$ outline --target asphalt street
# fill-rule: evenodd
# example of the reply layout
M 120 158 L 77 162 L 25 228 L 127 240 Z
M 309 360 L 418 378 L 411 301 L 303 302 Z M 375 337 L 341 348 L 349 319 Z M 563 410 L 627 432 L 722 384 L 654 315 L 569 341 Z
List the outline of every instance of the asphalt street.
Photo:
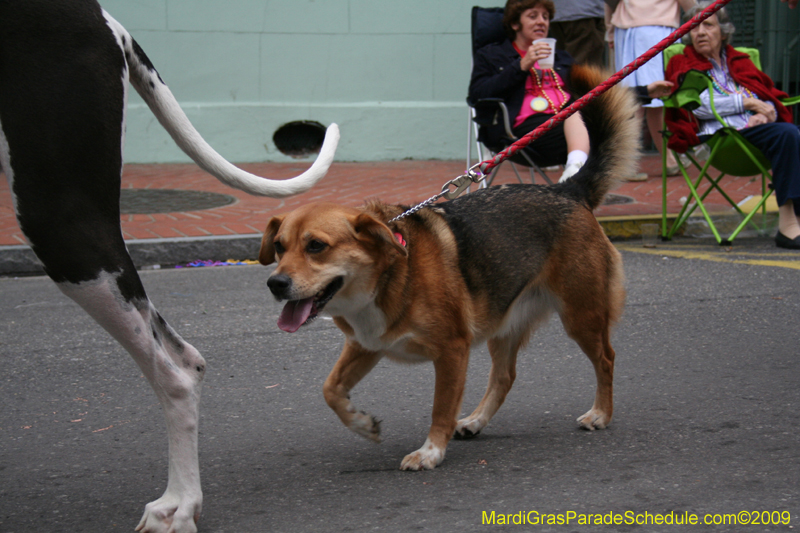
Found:
M 403 456 L 421 446 L 427 434 L 433 395 L 433 365 L 404 366 L 384 361 L 352 392 L 355 405 L 383 419 L 383 444 L 375 445 L 346 430 L 322 399 L 321 387 L 340 350 L 343 337 L 330 320 L 319 320 L 291 335 L 275 326 L 280 309 L 264 286 L 270 269 L 256 266 L 144 271 L 141 276 L 155 305 L 184 338 L 198 348 L 208 361 L 202 401 L 200 456 L 204 496 L 200 533 L 384 531 L 788 531 L 800 529 L 800 433 L 792 427 L 800 411 L 800 254 L 778 251 L 769 239 L 741 240 L 732 250 L 686 242 L 646 250 L 634 243 L 622 245 L 628 292 L 626 311 L 612 338 L 616 353 L 614 421 L 606 431 L 580 431 L 574 420 L 591 407 L 596 379 L 589 361 L 565 334 L 556 316 L 538 332 L 519 356 L 517 381 L 503 408 L 477 439 L 451 442 L 444 463 L 434 471 L 404 473 L 398 469 Z M 160 496 L 166 484 L 166 438 L 160 406 L 141 373 L 125 352 L 45 277 L 0 278 L 0 533 L 132 531 L 146 503 Z M 484 392 L 490 362 L 484 345 L 473 349 L 463 413 L 471 412 Z M 749 525 L 636 525 L 650 515 L 679 517 L 735 515 Z M 586 515 L 619 516 L 623 523 L 595 526 L 578 524 Z M 570 517 L 569 525 L 535 525 L 538 512 Z M 524 517 L 528 525 L 514 525 L 515 516 Z

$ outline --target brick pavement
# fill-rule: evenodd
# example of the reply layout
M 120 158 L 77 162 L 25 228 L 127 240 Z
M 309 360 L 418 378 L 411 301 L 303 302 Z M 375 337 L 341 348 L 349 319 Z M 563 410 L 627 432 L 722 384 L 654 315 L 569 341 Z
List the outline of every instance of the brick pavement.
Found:
M 126 188 L 198 190 L 235 196 L 237 201 L 227 206 L 199 211 L 122 215 L 121 220 L 125 240 L 143 240 L 159 238 L 248 235 L 260 233 L 269 217 L 309 202 L 329 201 L 357 207 L 367 199 L 378 198 L 389 203 L 414 204 L 437 193 L 445 182 L 462 174 L 465 166 L 463 161 L 394 161 L 388 162 L 334 163 L 326 177 L 307 193 L 283 200 L 255 197 L 227 187 L 192 164 L 126 165 L 121 186 Z M 622 184 L 614 193 L 634 198 L 632 203 L 601 206 L 596 212 L 597 217 L 650 217 L 661 214 L 661 197 L 660 158 L 656 154 L 643 157 L 641 168 L 651 176 L 646 182 L 630 182 Z M 15 220 L 7 179 L 0 179 L 0 246 L 25 244 L 24 238 Z M 254 173 L 275 178 L 291 177 L 305 170 L 311 163 L 305 162 L 244 164 L 242 168 Z M 726 189 L 737 202 L 750 195 L 760 195 L 760 180 L 727 177 Z M 681 177 L 673 177 L 669 179 L 668 211 L 675 214 L 680 208 L 679 199 L 689 193 Z M 720 195 L 714 191 L 706 201 L 711 211 L 726 212 L 730 210 Z M 495 183 L 511 183 L 517 180 L 507 163 L 501 169 Z

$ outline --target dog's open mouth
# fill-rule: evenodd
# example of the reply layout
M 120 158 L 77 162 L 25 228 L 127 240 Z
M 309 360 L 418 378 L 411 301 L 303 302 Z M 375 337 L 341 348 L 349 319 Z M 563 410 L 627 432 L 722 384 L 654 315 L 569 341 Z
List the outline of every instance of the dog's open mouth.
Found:
M 278 327 L 284 331 L 292 333 L 297 331 L 300 327 L 312 321 L 341 288 L 343 284 L 343 277 L 337 277 L 321 291 L 312 297 L 299 300 L 291 300 L 287 302 L 278 320 Z

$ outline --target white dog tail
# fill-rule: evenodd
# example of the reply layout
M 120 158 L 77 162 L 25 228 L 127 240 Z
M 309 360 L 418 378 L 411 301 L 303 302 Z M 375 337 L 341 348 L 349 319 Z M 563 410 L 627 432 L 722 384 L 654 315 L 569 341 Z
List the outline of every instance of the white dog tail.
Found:
M 247 172 L 230 163 L 210 146 L 193 126 L 173 95 L 143 51 L 123 27 L 108 14 L 103 12 L 124 51 L 129 70 L 130 82 L 145 101 L 159 121 L 180 148 L 204 170 L 228 185 L 254 195 L 280 198 L 305 192 L 324 176 L 332 163 L 339 139 L 339 131 L 337 124 L 332 124 L 328 127 L 320 153 L 311 167 L 299 176 L 284 180 L 274 180 L 261 177 Z

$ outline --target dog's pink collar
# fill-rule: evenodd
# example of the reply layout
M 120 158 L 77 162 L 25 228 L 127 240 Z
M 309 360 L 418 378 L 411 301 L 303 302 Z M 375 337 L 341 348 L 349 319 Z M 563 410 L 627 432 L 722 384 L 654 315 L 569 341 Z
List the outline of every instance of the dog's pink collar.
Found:
M 395 231 L 394 235 L 397 240 L 401 246 L 406 247 L 407 245 L 406 241 L 404 239 L 400 233 L 396 232 Z

